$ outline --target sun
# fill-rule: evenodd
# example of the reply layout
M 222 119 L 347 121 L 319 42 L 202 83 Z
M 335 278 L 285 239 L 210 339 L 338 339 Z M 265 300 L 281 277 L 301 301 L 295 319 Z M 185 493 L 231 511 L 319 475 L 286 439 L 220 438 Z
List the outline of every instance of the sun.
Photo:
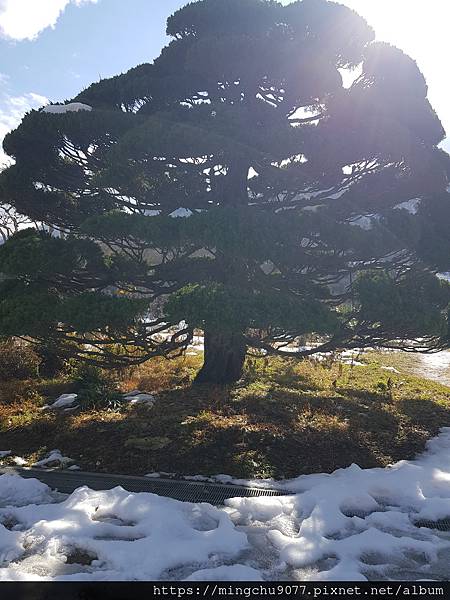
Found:
M 401 49 L 415 60 L 426 79 L 428 86 L 428 98 L 439 116 L 446 131 L 450 136 L 450 78 L 448 74 L 448 57 L 450 53 L 450 39 L 448 35 L 448 28 L 450 21 L 450 0 L 337 0 L 338 3 L 348 6 L 364 17 L 375 32 L 377 40 L 387 42 Z M 450 152 L 450 141 L 442 145 Z M 290 4 L 292 0 L 280 0 L 283 5 Z

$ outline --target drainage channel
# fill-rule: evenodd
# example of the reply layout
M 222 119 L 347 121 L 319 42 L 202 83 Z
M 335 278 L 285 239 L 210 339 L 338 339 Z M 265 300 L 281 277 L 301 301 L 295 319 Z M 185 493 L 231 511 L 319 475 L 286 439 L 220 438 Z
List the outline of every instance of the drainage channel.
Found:
M 450 532 L 450 518 L 445 519 L 441 519 L 437 521 L 423 520 L 414 521 L 414 525 L 417 527 L 424 527 L 430 529 L 434 529 L 445 532 Z
M 293 494 L 289 491 L 237 485 L 229 485 L 217 483 L 210 483 L 162 478 L 154 479 L 149 478 L 117 474 L 109 474 L 53 469 L 37 469 L 22 467 L 1 467 L 0 474 L 16 474 L 26 478 L 35 478 L 46 484 L 51 488 L 63 493 L 71 493 L 76 489 L 82 486 L 87 486 L 94 490 L 107 490 L 119 486 L 131 492 L 148 492 L 186 502 L 207 502 L 214 505 L 222 505 L 227 498 L 238 497 L 277 496 Z M 435 521 L 427 520 L 418 520 L 413 523 L 418 528 L 423 527 L 450 533 L 450 518 Z M 363 518 L 369 513 L 362 511 L 353 511 L 350 516 L 359 516 Z
M 288 495 L 288 491 L 233 485 L 220 484 L 161 478 L 155 479 L 116 474 L 109 474 L 53 469 L 40 469 L 12 467 L 4 467 L 0 469 L 0 474 L 16 474 L 26 478 L 36 478 L 50 487 L 64 493 L 70 493 L 82 486 L 87 486 L 94 490 L 107 490 L 119 486 L 131 492 L 148 492 L 186 502 L 207 502 L 214 505 L 222 505 L 227 498 L 238 497 L 275 496 Z
M 450 517 L 441 519 L 435 521 L 426 519 L 412 520 L 413 525 L 418 528 L 424 528 L 437 530 L 443 532 L 450 532 Z M 373 511 L 356 510 L 346 511 L 344 509 L 343 514 L 348 517 L 352 517 L 355 516 L 363 519 L 370 515 Z M 386 509 L 386 505 L 379 501 L 380 507 L 376 512 L 382 512 Z

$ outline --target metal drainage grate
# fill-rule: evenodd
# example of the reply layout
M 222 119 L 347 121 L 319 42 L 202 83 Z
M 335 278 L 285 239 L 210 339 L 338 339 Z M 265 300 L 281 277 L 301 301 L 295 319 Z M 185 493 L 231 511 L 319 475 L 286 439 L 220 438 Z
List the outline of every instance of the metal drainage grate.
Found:
M 344 516 L 352 518 L 353 517 L 358 517 L 362 519 L 364 519 L 374 512 L 375 511 L 371 511 L 357 510 L 358 509 L 352 510 L 345 510 L 345 509 L 341 511 L 344 515 Z
M 262 488 L 257 488 L 235 485 L 229 485 L 159 478 L 155 479 L 115 474 L 106 474 L 77 471 L 5 467 L 0 469 L 0 474 L 10 473 L 15 474 L 28 478 L 36 478 L 50 487 L 64 493 L 70 493 L 79 487 L 86 486 L 94 490 L 105 490 L 120 486 L 131 492 L 143 492 L 152 493 L 182 501 L 193 502 L 206 502 L 216 505 L 222 505 L 226 499 L 236 497 L 279 496 L 288 494 L 291 492 Z
M 445 519 L 441 519 L 436 521 L 424 520 L 419 520 L 414 522 L 415 527 L 424 527 L 430 529 L 436 529 L 442 531 L 450 531 L 450 517 Z

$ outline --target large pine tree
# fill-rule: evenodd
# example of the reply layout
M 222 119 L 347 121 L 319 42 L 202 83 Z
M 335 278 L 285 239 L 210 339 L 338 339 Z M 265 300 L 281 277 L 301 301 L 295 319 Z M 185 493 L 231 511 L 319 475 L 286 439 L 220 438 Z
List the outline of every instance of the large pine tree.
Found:
M 301 0 L 284 7 L 274 0 L 201 0 L 185 6 L 168 19 L 167 32 L 173 39 L 153 64 L 143 64 L 119 76 L 92 84 L 64 108 L 56 106 L 29 113 L 17 130 L 7 136 L 3 148 L 16 162 L 0 175 L 2 200 L 30 218 L 63 233 L 61 237 L 31 230 L 19 232 L 1 248 L 0 333 L 42 340 L 72 340 L 80 355 L 101 364 L 135 364 L 155 355 L 173 356 L 186 348 L 196 327 L 205 331 L 205 361 L 196 381 L 226 383 L 239 379 L 248 349 L 283 354 L 287 345 L 305 334 L 316 334 L 323 342 L 314 349 L 297 349 L 298 357 L 318 351 L 373 345 L 426 351 L 444 346 L 447 340 L 448 287 L 435 274 L 450 267 L 450 243 L 447 228 L 450 204 L 446 190 L 450 173 L 448 155 L 436 147 L 446 134 L 427 99 L 427 85 L 415 62 L 395 47 L 373 41 L 374 33 L 364 20 L 345 6 L 323 0 Z

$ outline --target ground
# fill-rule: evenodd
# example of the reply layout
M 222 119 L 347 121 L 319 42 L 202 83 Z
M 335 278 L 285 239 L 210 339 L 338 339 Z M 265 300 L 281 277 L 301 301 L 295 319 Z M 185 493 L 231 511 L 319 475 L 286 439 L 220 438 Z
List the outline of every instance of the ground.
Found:
M 389 467 L 363 470 L 355 465 L 327 474 L 306 475 L 279 483 L 289 492 L 279 496 L 228 499 L 222 508 L 205 503 L 193 504 L 146 493 L 131 493 L 119 487 L 106 491 L 95 491 L 85 487 L 78 488 L 68 497 L 53 491 L 36 479 L 23 479 L 15 475 L 0 475 L 0 580 L 176 580 L 357 581 L 361 580 L 440 581 L 449 579 L 450 533 L 436 530 L 437 522 L 450 517 L 450 428 L 443 428 L 438 436 L 428 442 L 426 452 L 413 461 L 401 461 Z
M 228 499 L 224 507 L 182 502 L 147 493 L 133 494 L 121 488 L 97 492 L 83 486 L 68 496 L 53 491 L 35 479 L 23 479 L 15 475 L 0 475 L 0 580 L 287 580 L 401 580 L 440 581 L 449 579 L 450 533 L 437 530 L 436 525 L 450 519 L 450 388 L 411 374 L 415 372 L 435 376 L 445 368 L 444 356 L 422 362 L 403 355 L 369 352 L 347 365 L 327 357 L 322 362 L 249 358 L 242 382 L 226 389 L 189 386 L 202 358 L 194 353 L 172 363 L 155 360 L 132 372 L 119 374 L 123 392 L 136 388 L 157 394 L 154 407 L 135 405 L 116 411 L 88 411 L 66 416 L 40 409 L 63 392 L 77 392 L 68 380 L 4 383 L 0 389 L 0 448 L 25 457 L 29 465 L 57 446 L 83 469 L 143 474 L 156 471 L 210 475 L 223 472 L 235 477 L 274 477 L 271 485 L 286 492 L 281 496 Z M 4 455 L 3 463 L 14 460 Z
M 0 450 L 11 450 L 30 464 L 42 458 L 53 448 L 58 448 L 84 470 L 134 474 L 165 472 L 181 475 L 214 475 L 222 472 L 238 478 L 271 477 L 277 479 L 294 477 L 303 474 L 332 471 L 355 462 L 362 468 L 385 466 L 397 460 L 412 458 L 424 449 L 426 441 L 437 434 L 440 427 L 450 426 L 450 388 L 412 375 L 415 359 L 405 355 L 370 352 L 357 360 L 365 366 L 339 363 L 330 359 L 321 362 L 280 359 L 248 359 L 243 380 L 238 384 L 225 389 L 210 387 L 191 387 L 190 383 L 202 360 L 198 353 L 191 353 L 178 361 L 154 360 L 136 370 L 119 374 L 122 390 L 140 389 L 158 394 L 155 407 L 134 406 L 120 411 L 88 411 L 70 416 L 41 411 L 42 405 L 53 402 L 60 393 L 77 391 L 65 380 L 3 383 L 0 388 Z M 4 465 L 13 459 L 4 458 Z

